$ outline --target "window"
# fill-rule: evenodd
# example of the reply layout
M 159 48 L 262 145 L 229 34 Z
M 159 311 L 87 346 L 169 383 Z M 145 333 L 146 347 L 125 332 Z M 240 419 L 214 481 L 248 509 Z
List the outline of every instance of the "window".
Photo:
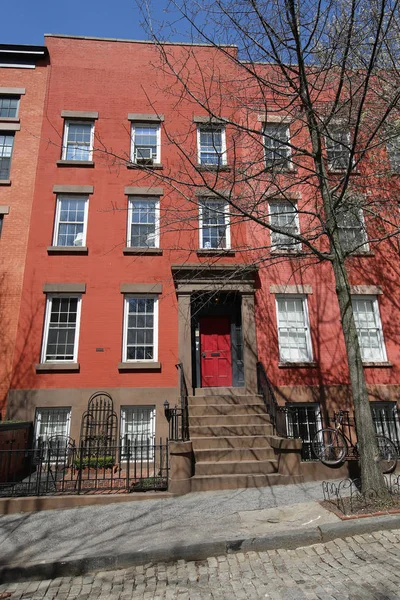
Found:
M 370 403 L 375 429 L 377 434 L 386 436 L 394 443 L 399 453 L 400 451 L 400 430 L 399 419 L 396 402 L 372 402 Z
M 393 171 L 398 172 L 400 171 L 400 136 L 396 136 L 388 142 L 387 146 L 387 150 L 391 168 Z
M 91 161 L 93 152 L 94 124 L 91 122 L 66 121 L 65 126 L 63 150 L 62 160 L 83 161 Z
M 363 252 L 368 251 L 367 237 L 362 210 L 356 206 L 349 206 L 344 205 L 341 209 L 337 211 L 337 220 L 339 232 L 339 237 L 343 250 L 347 252 L 357 251 L 358 252 Z
M 302 297 L 286 296 L 282 296 L 276 298 L 277 306 L 278 334 L 280 357 L 281 362 L 312 362 L 312 354 L 307 305 L 306 298 Z
M 217 249 L 230 248 L 230 241 L 229 220 L 228 205 L 224 200 L 214 199 L 205 199 L 200 202 L 200 248 L 205 249 Z
M 121 433 L 123 453 L 126 457 L 126 447 L 129 440 L 130 446 L 130 454 L 138 458 L 152 458 L 153 454 L 153 446 L 155 438 L 155 406 L 126 406 L 121 408 Z
M 363 361 L 368 362 L 386 362 L 386 354 L 381 323 L 379 313 L 378 301 L 376 297 L 360 296 L 352 296 L 352 304 L 359 342 L 361 349 L 361 353 Z
M 312 450 L 311 442 L 315 436 L 316 432 L 322 428 L 320 404 L 316 403 L 306 403 L 302 404 L 292 403 L 287 405 L 287 431 L 289 437 L 297 438 L 301 438 L 303 442 L 301 456 L 303 460 L 315 460 Z
M 76 247 L 85 246 L 86 242 L 87 217 L 88 205 L 88 199 L 81 196 L 63 196 L 57 198 L 56 219 L 55 223 L 53 245 L 61 247 Z
M 19 101 L 19 97 L 7 96 L 0 96 L 0 118 L 16 118 L 18 115 Z
M 278 227 L 289 233 L 295 234 L 299 234 L 299 222 L 297 209 L 294 204 L 288 201 L 280 200 L 276 201 L 270 201 L 270 222 L 272 226 Z M 301 245 L 297 241 L 285 234 L 271 231 L 271 246 L 275 249 L 300 249 Z
M 284 123 L 266 123 L 264 126 L 264 136 L 265 158 L 266 166 L 270 168 L 279 168 L 287 169 L 291 168 L 290 156 L 291 154 L 289 143 L 290 134 L 288 125 Z
M 212 165 L 217 166 L 226 164 L 226 151 L 225 128 L 221 126 L 208 125 L 204 126 L 198 127 L 198 146 L 199 164 L 204 165 Z
M 326 137 L 326 145 L 328 165 L 328 169 L 335 171 L 342 171 L 348 168 L 350 156 L 350 134 L 348 130 L 336 127 L 329 129 L 328 135 Z
M 158 315 L 157 316 L 158 304 L 157 297 L 148 295 L 137 295 L 133 296 L 125 296 L 124 334 L 123 349 L 123 361 L 157 361 L 157 337 Z
M 13 151 L 14 135 L 6 134 L 0 132 L 0 180 L 8 180 L 10 177 L 10 172 L 12 152 Z
M 159 198 L 129 197 L 128 222 L 127 245 L 131 247 L 146 248 L 154 248 L 159 246 Z
M 69 435 L 70 429 L 71 409 L 68 407 L 62 407 L 58 408 L 36 408 L 35 425 L 35 442 L 46 448 L 50 446 L 52 441 L 55 452 L 58 444 L 59 454 L 65 449 L 62 443 Z
M 81 300 L 81 296 L 49 295 L 47 299 L 44 340 L 43 344 L 42 363 L 49 362 L 77 362 L 78 337 L 79 333 L 80 310 Z
M 159 124 L 133 124 L 131 135 L 132 140 L 131 155 L 131 161 L 137 164 L 146 165 L 159 164 L 161 161 L 161 132 Z

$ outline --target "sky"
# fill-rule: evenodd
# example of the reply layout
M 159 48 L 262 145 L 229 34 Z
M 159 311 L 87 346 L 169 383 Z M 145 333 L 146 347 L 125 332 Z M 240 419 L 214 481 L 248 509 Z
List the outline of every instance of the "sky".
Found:
M 5 2 L 2 13 L 3 24 L 8 23 L 2 29 L 0 37 L 0 43 L 44 45 L 44 33 L 132 39 L 144 40 L 148 38 L 140 24 L 141 16 L 135 0 L 16 0 L 9 2 Z M 158 19 L 169 16 L 165 12 L 168 0 L 152 0 L 153 8 Z M 171 41 L 184 41 L 183 37 L 178 34 Z

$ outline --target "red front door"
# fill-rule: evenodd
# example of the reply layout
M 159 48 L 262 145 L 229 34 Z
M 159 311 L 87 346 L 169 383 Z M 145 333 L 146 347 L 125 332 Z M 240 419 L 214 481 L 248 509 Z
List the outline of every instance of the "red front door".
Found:
M 200 324 L 201 368 L 201 383 L 202 387 L 227 387 L 232 386 L 232 359 L 231 350 L 230 321 L 229 317 L 222 316 L 220 317 L 200 317 Z

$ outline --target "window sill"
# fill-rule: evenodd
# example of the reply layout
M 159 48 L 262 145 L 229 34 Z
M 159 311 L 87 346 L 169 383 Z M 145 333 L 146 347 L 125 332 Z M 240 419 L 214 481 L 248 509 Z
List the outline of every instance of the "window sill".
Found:
M 123 250 L 123 254 L 126 255 L 162 255 L 164 251 L 160 248 L 148 248 L 124 247 Z
M 53 246 L 49 246 L 47 249 L 47 253 L 50 254 L 80 254 L 87 255 L 88 253 L 88 247 L 86 246 L 69 247 L 67 246 L 63 247 Z
M 285 168 L 277 166 L 271 165 L 266 165 L 265 167 L 265 171 L 274 173 L 275 175 L 280 174 L 285 174 L 283 175 L 292 174 L 297 174 L 298 171 L 297 168 L 291 168 L 289 167 Z
M 371 251 L 364 251 L 366 252 L 361 251 L 357 251 L 355 252 L 351 252 L 353 253 L 349 254 L 348 258 L 355 257 L 374 257 L 375 255 L 375 253 Z
M 389 368 L 393 367 L 393 364 L 391 362 L 387 361 L 383 362 L 363 362 L 363 367 L 368 368 Z
M 279 362 L 278 364 L 278 368 L 317 368 L 318 364 L 315 362 Z
M 0 123 L 20 123 L 20 119 L 16 117 L 0 117 Z
M 235 251 L 231 249 L 214 249 L 210 248 L 212 249 L 197 249 L 196 251 L 197 255 L 202 256 L 213 256 L 217 255 L 228 256 L 235 256 Z
M 56 371 L 60 371 L 79 372 L 80 368 L 80 364 L 72 362 L 71 363 L 65 362 L 66 363 L 59 362 L 61 363 L 41 363 L 35 365 L 35 369 L 37 373 L 41 372 Z
M 128 169 L 144 169 L 160 170 L 164 168 L 162 163 L 156 163 L 145 165 L 146 164 L 127 163 L 127 165 L 126 165 Z
M 283 256 L 281 255 L 288 256 L 286 255 L 293 256 L 302 255 L 307 253 L 300 249 L 271 249 L 270 253 L 272 254 L 270 255 L 276 255 Z
M 347 169 L 332 169 L 328 167 L 328 174 L 337 175 L 343 175 L 347 173 Z M 350 176 L 357 176 L 361 175 L 361 172 L 358 170 L 352 169 L 350 172 Z
M 201 172 L 208 172 L 206 171 L 215 172 L 230 172 L 232 168 L 228 165 L 218 165 L 196 164 L 196 169 Z
M 9 180 L 0 180 L 0 186 L 10 186 L 11 184 L 11 180 L 7 179 Z
M 150 371 L 161 370 L 161 363 L 157 362 L 145 361 L 141 362 L 122 362 L 118 364 L 118 371 L 136 371 L 138 370 L 143 371 Z
M 72 160 L 57 160 L 56 162 L 57 166 L 66 167 L 82 167 L 93 168 L 95 165 L 94 161 Z

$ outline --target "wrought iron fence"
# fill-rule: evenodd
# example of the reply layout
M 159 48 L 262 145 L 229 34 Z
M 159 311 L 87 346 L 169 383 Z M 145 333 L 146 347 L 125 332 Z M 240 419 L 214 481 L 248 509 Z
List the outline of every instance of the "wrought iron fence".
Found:
M 285 407 L 279 406 L 271 383 L 266 373 L 264 366 L 261 362 L 257 362 L 257 376 L 258 392 L 263 398 L 267 413 L 270 415 L 270 421 L 276 434 L 282 437 L 288 437 L 287 416 L 287 408 Z
M 126 436 L 117 445 L 101 447 L 97 444 L 93 448 L 82 442 L 79 446 L 61 441 L 51 444 L 38 442 L 36 449 L 24 449 L 11 444 L 9 449 L 0 451 L 0 497 L 21 496 L 35 496 L 67 494 L 114 493 L 129 493 L 138 491 L 163 490 L 168 488 L 169 459 L 168 454 L 168 438 L 164 443 L 161 438 L 158 443 L 153 439 L 130 439 Z
M 170 407 L 168 401 L 164 401 L 164 408 L 165 416 L 169 424 L 169 439 L 172 441 L 186 441 L 190 440 L 189 427 L 188 392 L 182 363 L 176 364 L 179 374 L 180 406 Z

